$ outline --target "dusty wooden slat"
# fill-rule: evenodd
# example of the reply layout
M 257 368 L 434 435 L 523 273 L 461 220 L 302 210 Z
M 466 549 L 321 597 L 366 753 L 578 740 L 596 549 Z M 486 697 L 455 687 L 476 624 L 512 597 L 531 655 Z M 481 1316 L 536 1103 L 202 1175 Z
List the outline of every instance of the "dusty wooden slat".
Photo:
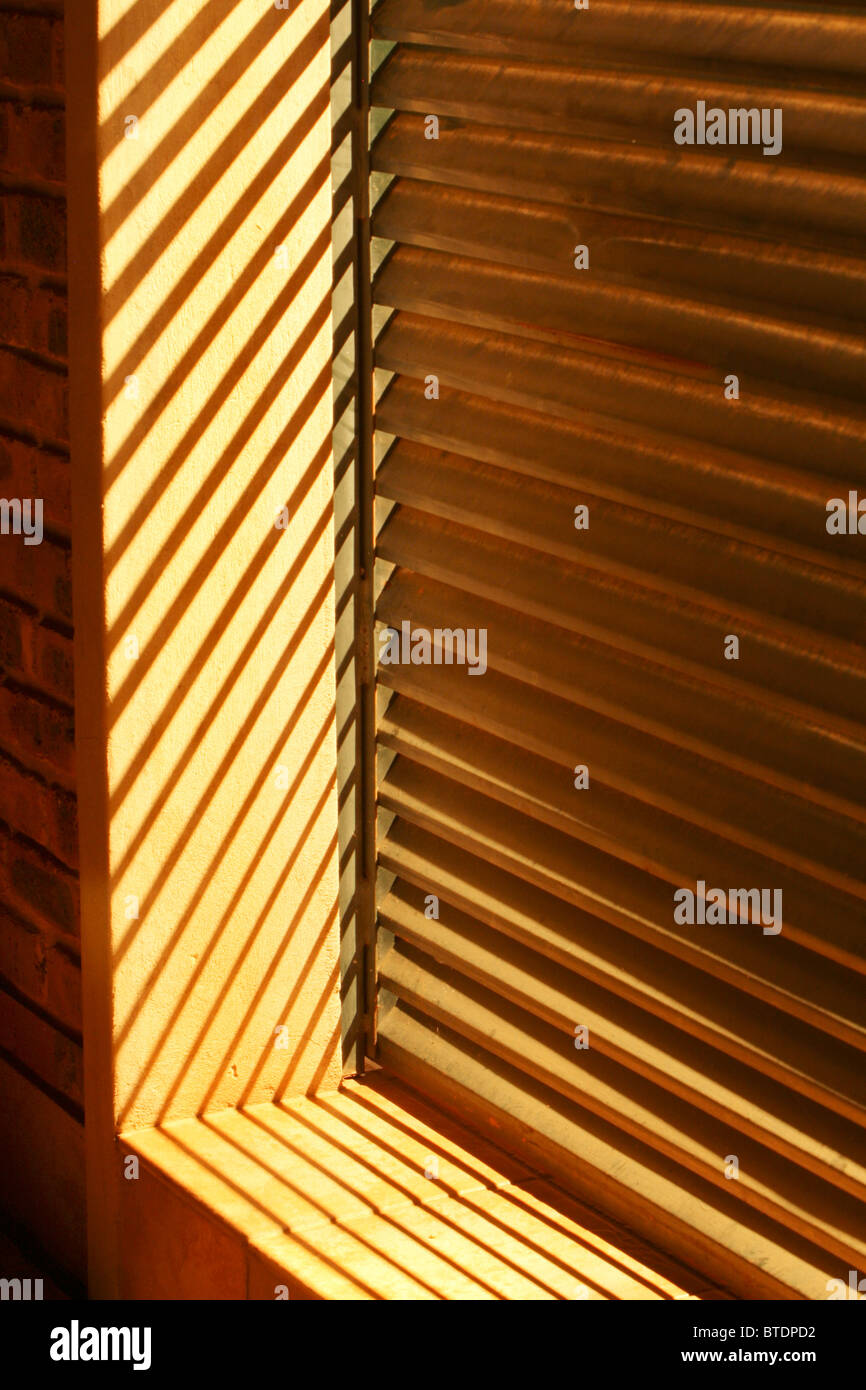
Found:
M 783 938 L 762 936 L 760 927 L 682 926 L 673 919 L 673 894 L 667 885 L 516 811 L 504 809 L 483 795 L 399 758 L 380 783 L 380 805 L 549 892 L 726 981 L 852 1046 L 866 1049 L 866 1012 L 861 981 L 854 975 Z
M 637 433 L 622 422 L 602 424 L 587 411 L 579 424 L 451 388 L 433 411 L 417 378 L 397 376 L 377 404 L 377 426 L 384 432 L 499 466 L 516 474 L 590 492 L 680 522 L 831 569 L 844 578 L 826 576 L 829 583 L 866 579 L 866 564 L 858 534 L 829 535 L 826 528 L 828 496 L 847 496 L 847 482 L 724 450 L 702 441 L 699 455 L 691 443 L 644 428 Z M 824 582 L 816 572 L 816 587 Z
M 863 1201 L 866 1191 L 863 1130 L 731 1058 L 725 1050 L 714 1049 L 603 988 L 524 947 L 447 904 L 435 920 L 425 913 L 425 894 L 398 879 L 379 906 L 381 924 L 396 937 L 452 974 L 472 981 L 567 1036 L 572 1047 L 576 1020 L 589 1030 L 591 1053 L 599 1053 L 748 1136 Z
M 425 380 L 430 373 L 438 376 L 440 388 L 449 387 L 579 422 L 605 420 L 608 427 L 662 430 L 700 443 L 748 452 L 781 464 L 851 478 L 851 486 L 866 485 L 866 406 L 850 401 L 832 403 L 818 394 L 745 378 L 740 399 L 733 403 L 725 398 L 723 374 L 717 370 L 678 370 L 595 353 L 589 341 L 579 349 L 453 323 L 438 318 L 397 311 L 381 334 L 376 347 L 376 366 Z
M 674 598 L 533 549 L 404 507 L 394 512 L 380 534 L 377 549 L 379 557 L 513 609 L 516 619 L 538 619 L 701 682 L 711 698 L 741 697 L 796 720 L 828 729 L 866 755 L 866 727 L 861 722 L 866 700 L 866 668 L 863 651 L 852 643 L 831 642 L 803 628 L 793 641 L 791 631 L 726 609 L 710 612 L 683 598 Z M 739 638 L 739 659 L 730 662 L 725 655 L 727 634 Z M 676 545 L 676 534 L 671 530 L 669 544 Z
M 427 707 L 401 699 L 380 718 L 379 742 L 415 762 L 493 799 L 678 887 L 694 882 L 696 863 L 706 884 L 761 883 L 770 880 L 784 895 L 784 930 L 787 938 L 820 952 L 823 941 L 836 943 L 846 935 L 837 924 L 850 921 L 849 949 L 856 953 L 858 936 L 862 941 L 866 910 L 858 900 L 866 897 L 861 882 L 856 895 L 817 881 L 798 867 L 784 865 L 660 810 L 649 819 L 645 806 L 594 778 L 591 797 L 576 794 L 572 760 L 565 749 L 555 761 L 541 760 L 538 755 Z
M 722 610 L 767 617 L 785 626 L 791 640 L 810 639 L 804 629 L 815 628 L 823 639 L 834 637 L 861 647 L 866 639 L 866 584 L 828 574 L 826 570 L 800 562 L 784 562 L 770 551 L 730 542 L 700 527 L 662 525 L 645 511 L 610 502 L 588 490 L 562 487 L 398 438 L 377 473 L 377 492 L 381 496 L 421 511 L 530 546 L 549 556 L 581 562 L 681 597 L 696 599 Z M 574 520 L 575 507 L 582 504 L 588 508 L 588 528 L 576 532 Z
M 742 993 L 722 979 L 709 980 L 703 970 L 670 954 L 561 899 L 411 822 L 396 818 L 380 843 L 382 865 L 425 898 L 434 886 L 442 910 L 455 909 L 608 990 L 777 1082 L 862 1128 L 866 1123 L 866 1081 L 859 1051 L 801 1022 L 792 1029 L 788 1015 L 751 996 L 745 1009 Z
M 534 201 L 646 217 L 664 215 L 666 221 L 777 238 L 786 233 L 794 243 L 824 247 L 829 237 L 842 249 L 855 253 L 866 215 L 866 183 L 858 169 L 824 169 L 820 158 L 777 164 L 769 171 L 770 160 L 733 156 L 728 149 L 721 161 L 709 150 L 664 143 L 654 146 L 610 139 L 562 137 L 465 122 L 447 116 L 440 119 L 438 140 L 425 139 L 424 116 L 402 112 L 390 120 L 372 148 L 371 161 L 375 171 Z
M 713 1048 L 591 982 L 484 926 L 479 921 L 447 905 L 434 920 L 425 914 L 425 894 L 398 880 L 379 906 L 380 922 L 388 931 L 459 978 L 463 976 L 565 1034 L 572 1046 L 576 1020 L 589 1030 L 590 1048 L 674 1095 L 863 1201 L 866 1191 L 863 1130 L 859 1128 Z
M 372 104 L 407 111 L 452 116 L 465 120 L 566 135 L 598 132 L 601 138 L 633 137 L 642 143 L 652 136 L 673 143 L 673 112 L 703 100 L 708 108 L 784 109 L 783 150 L 821 149 L 830 156 L 866 154 L 866 104 L 859 93 L 796 89 L 773 82 L 773 77 L 726 65 L 722 76 L 719 72 L 631 71 L 622 67 L 564 67 L 466 55 L 434 49 L 399 45 L 379 71 L 371 91 Z
M 866 269 L 862 257 L 794 246 L 786 235 L 775 240 L 693 228 L 652 218 L 640 218 L 587 210 L 577 212 L 547 203 L 538 203 L 402 177 L 393 181 L 374 211 L 373 234 L 396 241 L 470 257 L 480 257 L 496 264 L 556 274 L 571 261 L 575 244 L 590 246 L 593 272 L 625 278 L 626 282 L 674 286 L 681 295 L 692 289 L 711 301 L 748 307 L 751 303 L 771 305 L 801 323 L 809 313 L 866 322 Z
M 466 682 L 455 682 L 448 666 L 398 666 L 380 668 L 380 682 L 410 700 L 438 711 L 466 726 L 464 736 L 471 741 L 481 729 L 551 762 L 572 765 L 579 761 L 590 769 L 593 783 L 618 791 L 640 803 L 649 824 L 657 811 L 664 811 L 778 863 L 785 864 L 857 896 L 864 896 L 862 867 L 866 854 L 866 826 L 774 788 L 618 723 L 549 693 L 539 702 L 532 687 L 488 669 L 482 694 L 475 694 Z M 381 718 L 396 719 L 397 711 L 389 709 Z
M 558 1177 L 573 1191 L 603 1207 L 632 1230 L 691 1263 L 716 1269 L 716 1280 L 726 1282 L 741 1298 L 825 1298 L 829 1262 L 825 1251 L 737 1200 L 736 1195 L 719 1189 L 586 1110 L 566 1102 L 532 1078 L 518 1076 L 498 1058 L 402 1005 L 387 1012 L 381 1030 L 381 1057 L 388 1068 L 487 1135 L 491 1135 Z
M 750 1138 L 733 1118 L 721 1120 L 694 1108 L 653 1081 L 614 1061 L 605 1049 L 591 1046 L 581 1053 L 574 1050 L 573 1019 L 555 1028 L 462 976 L 458 969 L 437 967 L 432 959 L 413 947 L 393 947 L 381 960 L 382 983 L 414 1008 L 496 1054 L 520 1074 L 524 1072 L 695 1172 L 699 1176 L 722 1187 L 726 1184 L 724 1155 L 736 1152 L 740 1160 L 739 1198 L 819 1244 L 837 1258 L 859 1264 L 866 1252 L 862 1198 L 837 1189 Z M 592 1039 L 595 1016 L 591 1004 L 579 999 L 578 1022 L 587 1019 Z
M 676 677 L 662 667 L 626 658 L 612 649 L 539 621 L 528 623 L 508 608 L 429 579 L 421 581 L 405 571 L 397 571 L 379 598 L 378 619 L 399 628 L 403 619 L 424 627 L 486 628 L 488 666 L 533 686 L 538 692 L 549 692 L 684 748 L 859 821 L 866 820 L 861 791 L 866 779 L 865 750 L 852 746 L 852 741 L 739 697 L 735 688 L 721 695 L 710 687 Z M 557 652 L 555 667 L 550 662 L 550 653 Z
M 722 304 L 710 298 L 691 299 L 665 288 L 631 287 L 617 279 L 608 283 L 596 268 L 588 275 L 571 270 L 571 247 L 563 247 L 562 272 L 556 276 L 511 268 L 505 276 L 498 264 L 410 247 L 398 247 L 377 278 L 373 296 L 378 303 L 398 309 L 570 346 L 590 338 L 663 354 L 677 360 L 715 369 L 721 381 L 733 362 L 742 381 L 761 377 L 798 389 L 807 381 L 811 389 L 862 400 L 866 373 L 866 342 L 860 327 L 842 331 L 830 323 L 798 323 L 768 315 L 765 309 L 750 313 L 745 305 Z
M 418 0 L 381 0 L 372 17 L 376 37 L 479 52 L 538 57 L 553 62 L 571 62 L 585 54 L 610 51 L 618 55 L 632 53 L 645 60 L 647 54 L 759 65 L 760 69 L 790 67 L 799 71 L 866 73 L 866 23 L 861 13 L 846 6 L 734 3 L 657 3 L 653 0 L 599 0 L 585 11 L 550 4 L 547 0 L 465 0 L 459 5 Z
M 864 1231 L 861 1203 L 851 1194 L 843 1193 L 763 1148 L 733 1125 L 713 1120 L 657 1087 L 644 1076 L 640 1078 L 590 1047 L 587 1057 L 574 1053 L 569 1035 L 530 1019 L 520 1010 L 452 972 L 434 968 L 431 961 L 410 948 L 386 952 L 381 967 L 383 984 L 414 1008 L 502 1058 L 519 1075 L 525 1073 L 688 1168 L 708 1182 L 725 1185 L 725 1154 L 737 1152 L 741 1166 L 737 1192 L 740 1199 L 822 1246 L 835 1257 L 858 1264 L 862 1260 Z
M 788 941 L 838 960 L 843 944 L 849 959 L 861 958 L 860 970 L 866 973 L 866 903 L 842 891 L 819 883 L 797 870 L 771 861 L 659 811 L 648 821 L 644 807 L 601 783 L 593 783 L 591 794 L 582 796 L 574 789 L 571 759 L 546 764 L 534 754 L 477 730 L 467 748 L 467 727 L 425 707 L 400 703 L 394 715 L 383 715 L 378 740 L 411 762 L 478 792 L 504 808 L 520 812 L 539 839 L 546 824 L 565 838 L 570 836 L 610 857 L 667 882 L 673 888 L 694 887 L 699 864 L 701 880 L 708 885 L 770 884 L 782 894 L 780 931 Z M 754 929 L 741 923 L 733 929 L 737 935 Z

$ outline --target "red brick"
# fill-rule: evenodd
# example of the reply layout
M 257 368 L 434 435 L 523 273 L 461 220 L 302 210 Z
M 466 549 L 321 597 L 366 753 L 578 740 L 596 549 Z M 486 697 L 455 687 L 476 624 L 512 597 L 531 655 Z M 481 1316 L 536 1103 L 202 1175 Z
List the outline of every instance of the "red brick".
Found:
M 8 262 L 21 263 L 48 270 L 64 273 L 66 268 L 66 202 L 59 198 L 45 197 L 34 194 L 12 192 L 3 194 L 4 216 L 4 257 Z
M 65 179 L 65 114 L 62 108 L 8 101 L 0 103 L 0 128 L 3 132 L 2 141 L 2 168 L 5 173 L 39 178 L 60 183 Z
M 30 429 L 43 439 L 66 441 L 68 434 L 68 385 L 65 372 L 60 369 L 34 362 L 16 352 L 0 346 L 0 415 L 16 425 Z
M 45 538 L 39 546 L 25 546 L 23 537 L 11 535 L 0 536 L 0 591 L 31 605 L 50 617 L 72 624 L 72 603 L 70 559 L 68 549 Z
M 71 706 L 74 702 L 73 644 L 71 639 L 39 622 L 30 612 L 14 603 L 0 599 L 0 668 L 16 677 L 26 677 L 28 681 Z
M 47 845 L 50 835 L 53 810 L 53 791 L 42 782 L 0 755 L 0 816 L 12 829 L 21 833 L 42 846 Z
M 63 273 L 66 269 L 66 201 L 20 194 L 17 206 L 18 248 L 23 262 Z
M 66 1027 L 74 1031 L 81 1030 L 81 984 L 80 965 L 74 952 L 61 942 L 54 941 L 41 930 L 4 906 L 0 904 L 0 974 L 21 993 Z
M 64 864 L 74 869 L 78 863 L 77 809 L 75 795 L 59 786 L 50 785 L 0 753 L 0 817 L 11 829 L 40 845 Z
M 79 889 L 77 877 L 40 850 L 26 842 L 10 837 L 4 830 L 0 835 L 0 879 L 3 891 L 2 896 L 28 920 L 48 929 L 51 934 L 59 931 L 74 941 L 80 935 L 79 903 Z
M 18 999 L 4 991 L 0 991 L 0 1046 L 15 1057 L 44 1082 L 78 1106 L 83 1106 L 82 1048 L 79 1042 L 74 1041 Z
M 32 624 L 29 674 L 42 686 L 57 697 L 72 704 L 74 699 L 73 643 L 71 639 L 41 624 Z
M 77 802 L 74 794 L 58 790 L 51 827 L 51 834 L 46 848 L 71 868 L 78 869 L 78 835 Z
M 19 761 L 50 779 L 59 771 L 70 779 L 74 774 L 74 723 L 72 710 L 36 693 L 5 684 L 0 686 L 0 746 Z
M 77 939 L 80 934 L 79 893 L 77 880 L 71 874 L 62 872 L 54 862 L 19 846 L 14 853 L 9 871 L 9 883 L 13 903 L 18 903 L 39 923 L 61 931 L 64 935 Z
M 41 449 L 27 442 L 0 436 L 0 496 L 8 498 L 41 498 L 43 502 L 43 524 L 68 533 L 71 523 L 71 475 L 68 455 L 57 451 Z
M 24 276 L 12 274 L 0 274 L 0 340 L 4 345 L 18 347 L 64 360 L 67 353 L 67 307 L 65 295 L 53 287 L 34 285 Z
M 0 665 L 5 671 L 23 674 L 28 673 L 32 659 L 29 651 L 27 631 L 27 624 L 32 625 L 32 620 L 18 607 L 0 599 Z
M 46 16 L 1 12 L 0 17 L 0 77 L 17 85 L 32 85 L 51 86 L 55 81 L 56 21 Z
M 63 19 L 57 19 L 52 26 L 52 85 L 58 92 L 65 90 L 65 37 Z

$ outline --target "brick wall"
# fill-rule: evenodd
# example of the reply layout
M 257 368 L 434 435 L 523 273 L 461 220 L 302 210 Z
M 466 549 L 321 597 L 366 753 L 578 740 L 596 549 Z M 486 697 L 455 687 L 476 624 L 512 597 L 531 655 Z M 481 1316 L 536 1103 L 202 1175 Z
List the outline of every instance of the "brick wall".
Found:
M 60 1268 L 83 1278 L 83 1165 L 80 989 L 71 622 L 69 463 L 67 442 L 65 133 L 62 0 L 0 0 L 0 498 L 43 499 L 43 540 L 26 546 L 22 535 L 0 535 L 0 1138 L 5 1179 L 0 1185 L 7 1223 Z

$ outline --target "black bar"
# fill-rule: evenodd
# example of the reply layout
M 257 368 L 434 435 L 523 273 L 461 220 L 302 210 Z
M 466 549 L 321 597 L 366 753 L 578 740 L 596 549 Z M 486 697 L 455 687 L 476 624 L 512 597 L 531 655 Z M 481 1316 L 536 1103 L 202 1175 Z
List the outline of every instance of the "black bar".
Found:
M 522 1351 L 534 1382 L 565 1372 L 583 1382 L 600 1375 L 604 1383 L 619 1384 L 624 1374 L 666 1378 L 672 1369 L 700 1378 L 709 1365 L 735 1375 L 744 1367 L 761 1366 L 772 1384 L 777 1372 L 795 1368 L 809 1372 L 814 1383 L 824 1385 L 835 1371 L 857 1376 L 864 1315 L 830 1300 L 817 1302 L 592 1302 L 547 1313 L 536 1304 L 509 1309 L 507 1331 L 499 1313 L 465 1307 L 435 1312 L 415 1304 L 389 1309 L 383 1331 L 437 1338 L 444 1317 L 463 1322 L 464 1338 L 448 1343 L 449 1355 L 441 1370 L 468 1376 L 482 1357 L 488 1384 L 499 1354 L 514 1377 L 513 1358 Z M 312 1323 L 321 1315 L 330 1330 L 335 1314 L 327 1305 L 276 1300 L 269 1302 L 123 1302 L 4 1302 L 0 1307 L 6 1359 L 21 1384 L 29 1372 L 45 1374 L 61 1383 L 76 1374 L 85 1379 L 134 1375 L 133 1385 L 149 1373 L 163 1383 L 166 1372 L 193 1374 L 198 1385 L 212 1371 L 215 1384 L 249 1383 L 271 1373 L 287 1384 L 341 1374 L 331 1340 L 304 1342 L 318 1331 Z M 103 1340 L 85 1329 L 130 1329 L 116 1344 L 127 1360 L 81 1360 L 81 1350 L 102 1352 Z M 356 1315 L 369 1335 L 370 1304 L 342 1306 L 337 1315 L 345 1338 Z M 78 1361 L 52 1359 L 51 1347 L 58 1353 L 79 1351 Z M 439 1340 L 424 1343 L 428 1358 L 435 1361 Z M 478 1317 L 492 1316 L 493 1322 L 480 1327 Z M 417 1369 L 411 1360 L 401 1371 Z M 140 1371 L 133 1373 L 136 1352 Z

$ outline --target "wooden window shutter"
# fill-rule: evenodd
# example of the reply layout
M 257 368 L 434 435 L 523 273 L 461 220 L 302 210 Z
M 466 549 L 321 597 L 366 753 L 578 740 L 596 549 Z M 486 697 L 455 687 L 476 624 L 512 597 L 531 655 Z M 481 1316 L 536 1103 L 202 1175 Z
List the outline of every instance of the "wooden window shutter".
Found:
M 566 0 L 381 0 L 372 13 L 372 38 L 393 44 L 372 79 L 371 103 L 382 127 L 372 146 L 376 343 L 377 646 L 383 629 L 487 631 L 486 673 L 473 678 L 467 665 L 383 663 L 378 666 L 378 1061 L 519 1148 L 584 1196 L 743 1296 L 828 1298 L 830 1280 L 865 1271 L 866 971 L 866 535 L 857 534 L 858 499 L 866 499 L 864 368 L 866 181 L 866 8 L 848 5 L 594 0 L 582 11 Z M 675 112 L 783 111 L 782 149 L 675 142 Z M 781 893 L 781 932 L 760 921 L 677 922 L 675 892 L 690 890 L 699 917 L 714 889 Z

